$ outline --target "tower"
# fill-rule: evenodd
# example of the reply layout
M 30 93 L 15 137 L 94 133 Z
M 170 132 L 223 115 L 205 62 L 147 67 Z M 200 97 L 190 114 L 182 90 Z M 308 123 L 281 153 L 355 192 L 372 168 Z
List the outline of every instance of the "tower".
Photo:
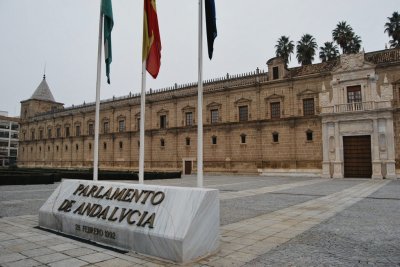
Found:
M 46 75 L 43 75 L 43 79 L 31 97 L 27 100 L 21 101 L 21 111 L 20 115 L 21 121 L 25 121 L 39 113 L 47 112 L 52 110 L 63 109 L 63 103 L 56 102 L 51 92 L 46 80 Z

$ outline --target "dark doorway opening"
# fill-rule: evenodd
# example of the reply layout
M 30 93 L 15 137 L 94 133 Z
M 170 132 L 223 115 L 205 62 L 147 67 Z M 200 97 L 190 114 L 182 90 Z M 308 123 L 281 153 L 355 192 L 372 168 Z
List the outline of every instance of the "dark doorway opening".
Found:
M 344 166 L 344 178 L 371 178 L 372 174 L 372 168 L 371 145 L 371 135 L 365 135 L 363 136 L 344 136 L 343 139 Z

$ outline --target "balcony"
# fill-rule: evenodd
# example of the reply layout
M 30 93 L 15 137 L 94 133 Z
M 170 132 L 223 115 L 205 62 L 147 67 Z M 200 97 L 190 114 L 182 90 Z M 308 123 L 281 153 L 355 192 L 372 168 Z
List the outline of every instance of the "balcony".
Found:
M 384 109 L 387 109 L 392 107 L 392 105 L 391 101 L 382 101 L 378 102 L 372 101 L 368 101 L 370 102 L 357 102 L 345 104 L 341 104 L 327 107 L 322 107 L 321 112 L 322 114 L 326 113 L 330 114 L 335 113 L 337 113 L 356 112 L 369 111 Z

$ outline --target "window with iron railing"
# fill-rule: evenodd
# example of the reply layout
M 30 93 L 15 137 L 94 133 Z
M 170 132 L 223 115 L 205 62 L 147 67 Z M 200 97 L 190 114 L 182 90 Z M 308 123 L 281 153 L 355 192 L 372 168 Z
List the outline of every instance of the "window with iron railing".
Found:
M 211 121 L 212 125 L 214 123 L 218 123 L 219 119 L 219 111 L 218 109 L 214 109 L 212 110 L 211 111 Z
M 192 126 L 193 124 L 193 113 L 191 112 L 187 112 L 185 113 L 186 121 L 186 126 Z
M 303 99 L 303 112 L 304 116 L 315 115 L 314 102 L 314 98 L 309 98 L 307 99 Z
M 77 137 L 79 137 L 81 133 L 80 130 L 80 125 L 76 125 L 76 128 L 75 133 Z
M 103 123 L 103 133 L 105 134 L 109 133 L 109 122 L 107 121 Z
M 272 102 L 274 103 L 270 103 L 271 113 L 271 118 L 274 119 L 280 118 L 280 112 L 281 114 L 280 106 L 280 102 Z
M 120 120 L 119 123 L 119 132 L 125 132 L 125 120 Z
M 94 127 L 93 123 L 89 123 L 91 124 L 88 124 L 88 134 L 90 135 L 94 135 Z
M 160 127 L 161 129 L 165 129 L 167 125 L 167 116 L 165 115 L 161 115 L 160 118 Z
M 248 107 L 247 105 L 245 106 L 241 106 L 237 107 L 239 108 L 239 121 L 241 122 L 248 121 Z

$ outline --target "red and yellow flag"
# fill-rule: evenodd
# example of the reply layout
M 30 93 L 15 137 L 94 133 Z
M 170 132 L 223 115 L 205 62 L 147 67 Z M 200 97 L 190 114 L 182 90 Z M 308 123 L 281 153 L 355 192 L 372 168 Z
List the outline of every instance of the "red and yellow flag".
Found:
M 143 61 L 147 60 L 146 61 L 146 67 L 147 71 L 151 74 L 153 78 L 156 78 L 159 72 L 160 67 L 161 63 L 161 41 L 159 31 L 157 14 L 156 9 L 156 0 L 144 0 L 144 11 L 143 34 Z

